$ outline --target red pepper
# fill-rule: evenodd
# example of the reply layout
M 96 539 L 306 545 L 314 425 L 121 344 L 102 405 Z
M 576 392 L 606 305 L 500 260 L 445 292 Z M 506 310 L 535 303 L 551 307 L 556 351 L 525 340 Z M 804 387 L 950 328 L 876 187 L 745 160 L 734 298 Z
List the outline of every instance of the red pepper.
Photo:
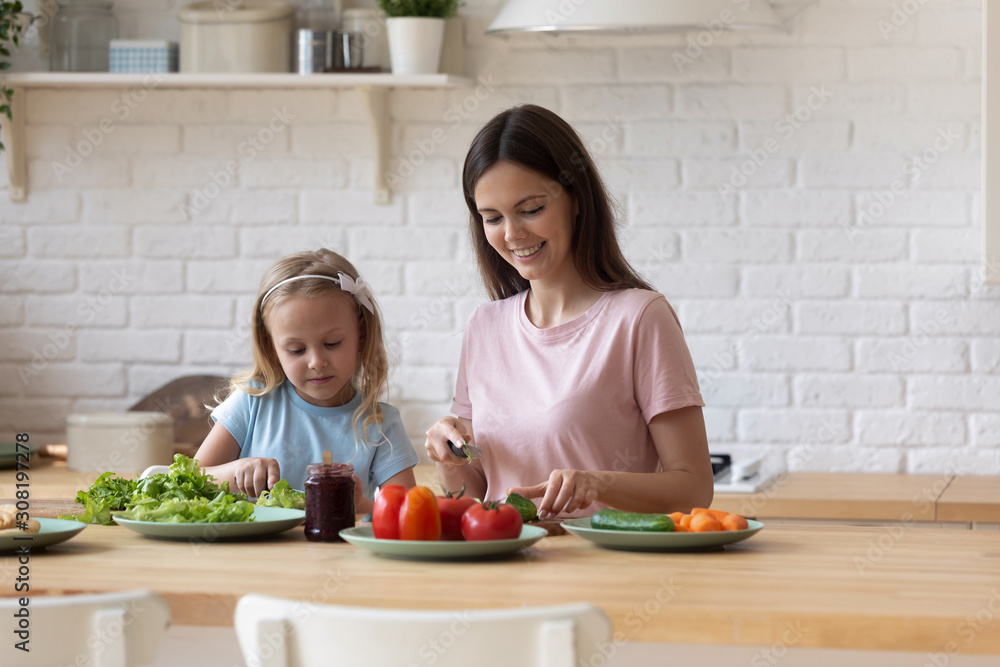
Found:
M 399 537 L 403 540 L 436 541 L 441 538 L 441 519 L 435 496 L 432 490 L 426 487 L 416 486 L 408 491 L 399 513 Z

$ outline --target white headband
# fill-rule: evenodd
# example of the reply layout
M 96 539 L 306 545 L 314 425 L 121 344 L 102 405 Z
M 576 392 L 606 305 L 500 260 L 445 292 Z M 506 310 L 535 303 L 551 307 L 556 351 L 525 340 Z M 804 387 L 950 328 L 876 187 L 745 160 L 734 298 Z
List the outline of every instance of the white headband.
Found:
M 338 273 L 338 278 L 334 278 L 330 276 L 317 274 L 311 274 L 296 276 L 280 281 L 267 291 L 261 301 L 261 306 L 271 293 L 279 287 L 291 282 L 304 279 L 313 278 L 328 280 L 339 285 L 342 290 L 353 295 L 356 301 L 363 306 L 373 314 L 375 314 L 373 305 L 366 292 L 366 286 L 364 282 L 360 277 L 355 281 L 349 276 L 342 273 Z

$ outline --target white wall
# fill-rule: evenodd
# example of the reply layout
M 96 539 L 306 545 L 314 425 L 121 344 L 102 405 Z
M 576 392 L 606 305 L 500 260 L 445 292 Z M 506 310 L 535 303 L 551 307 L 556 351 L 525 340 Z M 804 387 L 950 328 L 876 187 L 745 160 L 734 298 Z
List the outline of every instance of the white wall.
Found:
M 628 256 L 677 308 L 701 377 L 712 449 L 740 454 L 764 452 L 793 469 L 1000 473 L 1000 291 L 978 282 L 981 2 L 958 0 L 802 0 L 776 5 L 791 27 L 788 33 L 576 38 L 487 38 L 482 33 L 501 3 L 496 0 L 466 0 L 467 71 L 495 88 L 395 92 L 391 112 L 396 168 L 407 174 L 391 206 L 376 206 L 371 193 L 371 145 L 359 97 L 350 91 L 152 91 L 121 119 L 123 90 L 29 92 L 30 199 L 14 205 L 0 192 L 0 432 L 29 431 L 40 440 L 59 440 L 68 412 L 123 407 L 177 376 L 206 372 L 229 373 L 246 362 L 246 323 L 260 273 L 278 255 L 323 243 L 348 255 L 376 287 L 400 361 L 393 377 L 393 394 L 418 445 L 428 424 L 448 410 L 464 320 L 482 297 L 467 241 L 459 182 L 462 158 L 475 130 L 496 111 L 518 102 L 536 102 L 560 112 L 585 135 L 622 207 Z M 247 137 L 261 133 L 276 108 L 295 115 L 219 194 L 188 221 L 180 210 L 194 205 Z M 170 35 L 175 1 L 118 3 L 125 37 Z M 54 168 L 74 146 L 91 143 L 87 136 L 103 138 L 81 165 L 61 177 Z M 94 134 L 103 118 L 110 118 L 115 131 Z

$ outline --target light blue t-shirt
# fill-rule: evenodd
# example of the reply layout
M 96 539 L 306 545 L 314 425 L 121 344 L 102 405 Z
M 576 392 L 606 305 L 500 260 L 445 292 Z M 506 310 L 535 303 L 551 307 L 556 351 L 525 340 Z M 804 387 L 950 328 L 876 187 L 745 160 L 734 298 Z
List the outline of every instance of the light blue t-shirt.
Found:
M 238 390 L 233 393 L 211 413 L 212 419 L 225 427 L 241 447 L 240 458 L 257 457 L 273 458 L 278 461 L 281 475 L 295 489 L 303 490 L 307 464 L 322 462 L 323 450 L 331 451 L 334 463 L 352 463 L 354 472 L 361 481 L 364 496 L 371 499 L 376 488 L 398 473 L 417 464 L 418 458 L 408 438 L 398 410 L 391 405 L 380 403 L 384 419 L 381 425 L 382 439 L 374 426 L 369 432 L 369 442 L 380 442 L 376 447 L 360 440 L 356 445 L 351 422 L 353 413 L 363 399 L 358 391 L 348 404 L 336 407 L 323 407 L 312 405 L 299 396 L 287 380 L 265 396 L 254 397 Z

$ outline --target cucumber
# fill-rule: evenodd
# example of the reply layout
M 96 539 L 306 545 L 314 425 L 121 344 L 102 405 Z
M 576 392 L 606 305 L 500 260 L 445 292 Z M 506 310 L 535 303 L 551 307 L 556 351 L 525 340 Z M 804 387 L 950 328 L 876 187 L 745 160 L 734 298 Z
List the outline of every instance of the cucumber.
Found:
M 505 502 L 518 510 L 524 522 L 528 522 L 536 520 L 538 516 L 537 508 L 532 501 L 516 493 L 510 493 Z
M 597 511 L 591 518 L 591 527 L 595 529 L 611 530 L 655 532 L 672 532 L 674 528 L 674 523 L 670 516 L 662 514 L 656 514 L 634 513 L 608 509 Z

